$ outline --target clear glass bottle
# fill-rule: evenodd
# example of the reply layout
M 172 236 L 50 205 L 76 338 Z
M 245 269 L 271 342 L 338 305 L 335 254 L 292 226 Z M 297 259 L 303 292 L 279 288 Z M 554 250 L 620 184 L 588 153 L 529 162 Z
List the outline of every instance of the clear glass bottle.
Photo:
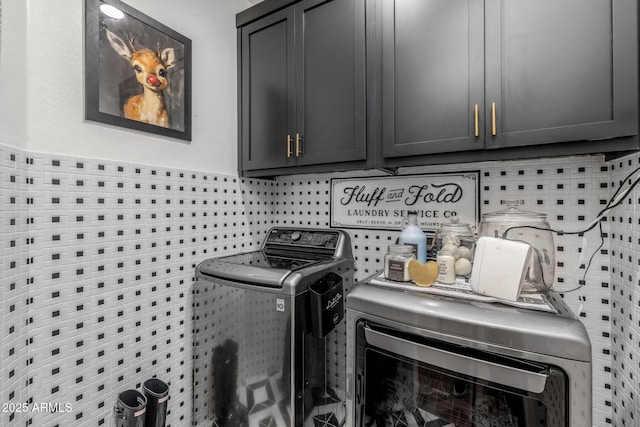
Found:
M 399 244 L 404 245 L 409 245 L 414 246 L 417 260 L 424 264 L 426 260 L 427 251 L 426 253 L 426 235 L 418 225 L 417 222 L 417 211 L 408 211 L 408 218 L 404 219 L 403 223 L 405 224 L 399 237 Z
M 406 282 L 411 280 L 408 269 L 408 265 L 411 260 L 415 259 L 414 248 L 409 245 L 390 245 L 384 259 L 384 274 L 386 279 L 395 281 Z

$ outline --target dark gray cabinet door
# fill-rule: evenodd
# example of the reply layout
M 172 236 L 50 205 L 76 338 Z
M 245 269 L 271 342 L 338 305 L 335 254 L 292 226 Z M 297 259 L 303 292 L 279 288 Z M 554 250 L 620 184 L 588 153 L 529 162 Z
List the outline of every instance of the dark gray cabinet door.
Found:
M 603 139 L 637 134 L 638 70 L 637 0 L 486 0 L 486 103 L 485 108 L 488 125 L 486 139 L 486 148 L 498 148 L 571 141 Z
M 281 167 L 291 162 L 292 143 L 288 143 L 287 137 L 290 137 L 295 124 L 295 81 L 293 77 L 295 68 L 294 63 L 294 26 L 293 9 L 286 9 L 241 28 L 241 118 L 242 170 L 248 170 Z
M 296 5 L 296 72 L 297 79 L 296 92 L 296 134 L 302 137 L 300 144 L 296 144 L 296 164 L 302 165 L 362 160 L 366 158 L 365 141 L 366 120 L 365 38 L 365 20 L 364 0 L 306 0 Z
M 366 158 L 366 122 L 365 17 L 364 0 L 305 0 L 249 24 L 241 29 L 241 170 L 249 171 L 362 160 Z
M 484 14 L 482 2 L 474 0 L 379 0 L 378 5 L 382 11 L 382 141 L 384 158 L 479 149 L 484 149 L 483 121 L 484 87 Z

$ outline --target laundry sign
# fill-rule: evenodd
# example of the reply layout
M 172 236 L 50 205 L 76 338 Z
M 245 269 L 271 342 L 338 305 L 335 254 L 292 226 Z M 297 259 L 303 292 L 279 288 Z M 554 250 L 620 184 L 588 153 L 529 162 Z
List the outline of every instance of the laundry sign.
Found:
M 416 211 L 418 215 L 418 225 L 425 230 L 435 230 L 443 223 L 449 223 L 453 218 L 458 218 L 460 223 L 478 224 L 479 218 L 479 171 L 469 172 L 413 175 L 389 177 L 331 179 L 331 227 L 340 228 L 357 228 L 399 230 L 409 211 Z

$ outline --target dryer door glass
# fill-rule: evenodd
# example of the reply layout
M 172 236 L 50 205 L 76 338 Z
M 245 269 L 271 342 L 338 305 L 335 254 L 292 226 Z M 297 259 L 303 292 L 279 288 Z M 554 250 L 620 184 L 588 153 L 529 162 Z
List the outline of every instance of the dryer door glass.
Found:
M 567 421 L 566 374 L 557 368 L 505 357 L 385 329 L 381 331 L 365 326 L 358 348 L 362 365 L 356 368 L 359 384 L 355 387 L 362 395 L 355 399 L 363 403 L 357 411 L 356 426 L 434 425 L 452 427 L 533 427 L 538 426 L 563 427 Z

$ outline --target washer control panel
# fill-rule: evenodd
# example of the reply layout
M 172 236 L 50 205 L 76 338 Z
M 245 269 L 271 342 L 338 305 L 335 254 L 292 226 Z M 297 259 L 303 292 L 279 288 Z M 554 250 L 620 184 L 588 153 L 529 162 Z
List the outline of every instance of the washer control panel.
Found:
M 264 247 L 271 245 L 278 245 L 301 246 L 314 248 L 333 249 L 337 248 L 339 234 L 337 231 L 323 230 L 286 229 L 275 228 L 270 231 L 266 241 Z

